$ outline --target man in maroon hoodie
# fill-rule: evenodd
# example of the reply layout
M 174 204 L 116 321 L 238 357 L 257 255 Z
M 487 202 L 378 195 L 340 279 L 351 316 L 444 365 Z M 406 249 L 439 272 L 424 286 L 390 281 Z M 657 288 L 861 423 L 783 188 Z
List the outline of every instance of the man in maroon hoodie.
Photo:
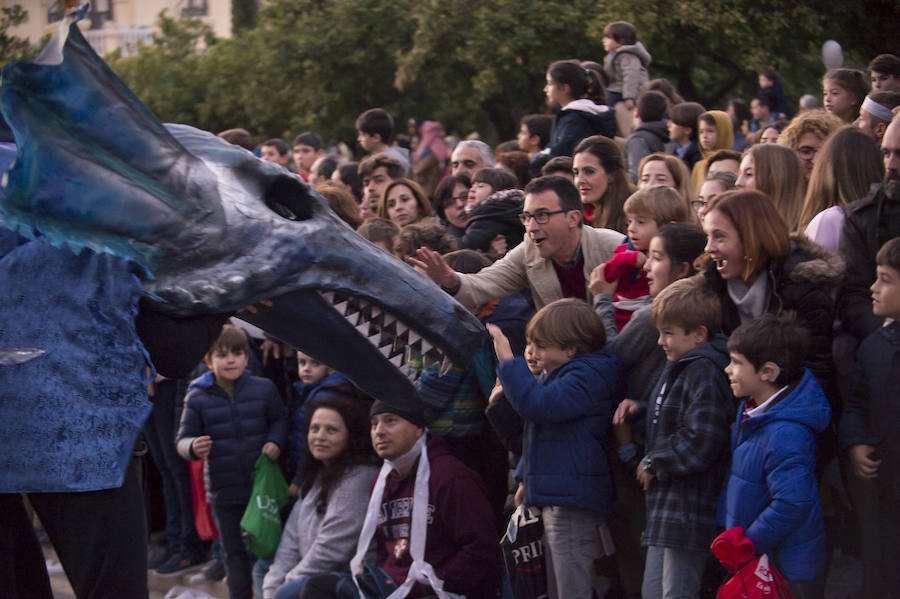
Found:
M 375 482 L 366 523 L 363 531 L 360 546 L 364 552 L 371 538 L 375 539 L 376 560 L 374 564 L 402 586 L 409 576 L 417 577 L 406 593 L 407 597 L 464 595 L 468 599 L 495 597 L 499 557 L 492 512 L 479 477 L 451 455 L 444 440 L 427 434 L 421 405 L 400 405 L 377 400 L 371 408 L 371 437 L 375 451 L 386 463 Z M 306 599 L 327 597 L 350 598 L 358 595 L 348 576 L 327 575 L 310 578 L 301 597 Z M 424 481 L 427 476 L 427 492 L 426 531 L 419 531 L 412 525 L 417 480 Z M 416 546 L 424 536 L 424 557 L 415 566 Z M 419 461 L 424 452 L 427 462 L 427 469 Z M 443 588 L 438 592 L 432 581 Z M 426 491 L 420 483 L 420 492 Z

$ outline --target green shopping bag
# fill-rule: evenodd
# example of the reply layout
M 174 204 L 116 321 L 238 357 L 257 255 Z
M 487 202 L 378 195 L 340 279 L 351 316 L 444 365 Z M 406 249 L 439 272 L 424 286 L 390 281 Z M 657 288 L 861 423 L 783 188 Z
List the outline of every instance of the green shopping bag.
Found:
M 289 491 L 288 486 L 277 464 L 261 453 L 255 464 L 253 475 L 253 487 L 251 497 L 240 523 L 241 529 L 246 533 L 244 539 L 249 551 L 261 559 L 268 559 L 273 557 L 277 549 L 282 532 L 281 509 L 289 500 Z

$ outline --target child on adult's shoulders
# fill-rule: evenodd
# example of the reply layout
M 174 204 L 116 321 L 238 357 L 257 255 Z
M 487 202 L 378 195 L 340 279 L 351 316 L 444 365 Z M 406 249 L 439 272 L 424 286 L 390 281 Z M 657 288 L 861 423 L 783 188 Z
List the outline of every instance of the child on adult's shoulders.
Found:
M 809 335 L 790 314 L 780 316 L 766 314 L 742 325 L 732 333 L 728 343 L 730 362 L 725 370 L 735 396 L 743 398 L 731 435 L 733 458 L 723 500 L 724 522 L 727 529 L 740 528 L 723 535 L 740 544 L 740 532 L 753 543 L 747 556 L 767 554 L 786 579 L 795 597 L 801 599 L 823 596 L 826 549 L 825 529 L 815 473 L 816 453 L 816 434 L 822 432 L 830 423 L 831 409 L 826 396 L 811 372 L 803 366 L 809 344 Z

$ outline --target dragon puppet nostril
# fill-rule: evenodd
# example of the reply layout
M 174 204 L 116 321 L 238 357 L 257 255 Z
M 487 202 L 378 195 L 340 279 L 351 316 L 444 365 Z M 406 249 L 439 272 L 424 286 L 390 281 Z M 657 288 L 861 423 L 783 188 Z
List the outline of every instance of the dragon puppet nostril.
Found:
M 264 203 L 278 215 L 293 221 L 305 221 L 313 216 L 313 203 L 310 197 L 309 188 L 290 176 L 278 176 L 264 192 Z

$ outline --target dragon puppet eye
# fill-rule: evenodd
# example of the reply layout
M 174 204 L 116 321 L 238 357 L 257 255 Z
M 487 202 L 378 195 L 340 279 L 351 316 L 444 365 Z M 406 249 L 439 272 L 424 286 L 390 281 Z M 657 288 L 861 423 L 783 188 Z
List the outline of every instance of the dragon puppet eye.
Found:
M 313 203 L 310 195 L 311 189 L 290 176 L 279 176 L 274 178 L 266 190 L 263 199 L 265 204 L 273 211 L 283 218 L 296 221 L 305 221 L 313 216 Z

